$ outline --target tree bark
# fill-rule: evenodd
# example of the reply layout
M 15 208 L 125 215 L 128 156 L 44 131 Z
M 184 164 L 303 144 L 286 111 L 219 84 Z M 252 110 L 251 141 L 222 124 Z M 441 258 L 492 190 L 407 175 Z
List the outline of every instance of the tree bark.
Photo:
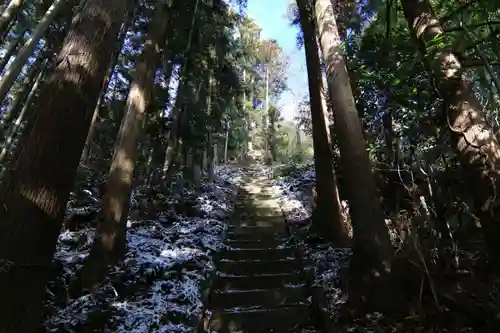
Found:
M 134 171 L 134 162 L 137 151 L 138 142 L 143 130 L 147 110 L 151 101 L 151 96 L 154 85 L 155 72 L 160 60 L 160 50 L 163 46 L 166 36 L 166 25 L 167 5 L 158 0 L 156 6 L 155 13 L 150 25 L 150 31 L 144 45 L 143 52 L 136 66 L 136 74 L 127 99 L 125 115 L 119 131 L 102 205 L 103 215 L 98 224 L 97 231 L 98 235 L 82 270 L 82 279 L 83 287 L 91 287 L 96 283 L 100 282 L 107 272 L 107 265 L 122 259 L 126 251 L 126 220 L 128 216 Z
M 313 220 L 316 228 L 326 240 L 337 242 L 340 246 L 345 245 L 349 239 L 348 232 L 341 213 L 340 200 L 333 165 L 333 156 L 326 104 L 323 106 L 323 87 L 320 60 L 316 42 L 315 26 L 313 21 L 312 10 L 309 0 L 297 0 L 301 25 L 304 36 L 304 45 L 306 56 L 311 114 L 316 180 L 316 216 Z
M 31 66 L 20 84 L 20 87 L 16 91 L 10 103 L 7 108 L 3 113 L 0 122 L 0 137 L 4 137 L 2 133 L 6 128 L 10 126 L 12 118 L 17 116 L 17 111 L 21 111 L 21 105 L 24 101 L 29 93 L 30 89 L 38 74 L 38 72 L 41 68 L 41 64 L 45 57 L 46 53 L 41 50 L 38 55 L 36 59 Z
M 229 134 L 230 126 L 228 122 L 226 125 L 225 137 L 224 154 L 224 163 L 227 164 L 228 160 L 228 150 L 229 138 Z
M 345 191 L 349 204 L 353 224 L 354 242 L 354 253 L 351 266 L 352 278 L 349 287 L 349 298 L 353 305 L 358 306 L 363 305 L 381 311 L 389 310 L 392 306 L 396 306 L 388 296 L 391 292 L 390 277 L 392 266 L 393 252 L 388 231 L 380 204 L 368 154 L 366 148 L 360 121 L 353 96 L 348 73 L 341 51 L 341 42 L 333 9 L 329 0 L 316 0 L 315 14 L 326 71 L 330 101 L 334 112 L 335 127 L 341 155 L 341 163 L 345 185 Z
M 87 0 L 80 14 L 76 17 L 57 57 L 55 69 L 42 88 L 34 117 L 32 130 L 21 139 L 19 154 L 0 186 L 0 256 L 2 260 L 0 272 L 0 294 L 3 302 L 0 306 L 0 332 L 31 333 L 35 331 L 40 319 L 43 297 L 52 259 L 63 218 L 69 193 L 72 187 L 81 152 L 90 123 L 93 108 L 112 52 L 112 48 L 127 6 L 127 1 Z
M 130 25 L 133 18 L 133 14 L 135 11 L 131 9 L 128 17 L 122 25 L 116 43 L 116 48 L 110 62 L 109 67 L 104 80 L 99 97 L 95 107 L 90 127 L 85 143 L 81 158 L 82 163 L 88 166 L 90 154 L 90 150 L 95 132 L 97 120 L 99 116 L 99 111 L 103 100 L 108 89 L 110 80 L 117 62 L 119 58 L 122 46 L 125 39 L 128 27 Z
M 21 49 L 14 60 L 7 69 L 5 73 L 0 80 L 0 102 L 4 100 L 10 89 L 20 73 L 24 65 L 32 54 L 39 41 L 47 30 L 50 24 L 55 18 L 66 2 L 65 0 L 54 0 L 54 1 L 34 30 L 32 35 L 25 45 Z M 72 57 L 77 58 L 82 56 L 75 54 L 68 54 L 68 58 Z
M 27 110 L 31 107 L 31 103 L 34 96 L 37 91 L 43 76 L 47 61 L 45 61 L 36 72 L 37 72 L 37 76 L 33 83 L 31 86 L 29 93 L 26 98 L 22 98 L 19 102 L 24 104 L 15 121 L 9 128 L 6 133 L 2 148 L 0 152 L 0 163 L 3 163 L 14 143 L 16 137 L 21 126 L 21 123 L 25 121 L 25 117 Z
M 448 127 L 452 140 L 452 145 L 466 173 L 475 203 L 475 212 L 480 221 L 494 266 L 497 270 L 500 263 L 500 242 L 496 239 L 500 234 L 500 200 L 498 196 L 500 188 L 500 145 L 491 126 L 488 122 L 480 104 L 473 92 L 471 83 L 464 77 L 464 70 L 457 56 L 449 46 L 429 48 L 435 40 L 441 41 L 443 29 L 439 21 L 433 14 L 428 1 L 402 0 L 403 9 L 412 33 L 421 46 L 421 51 L 427 61 L 426 65 L 432 72 L 438 92 L 444 100 L 445 112 L 443 116 L 443 126 Z

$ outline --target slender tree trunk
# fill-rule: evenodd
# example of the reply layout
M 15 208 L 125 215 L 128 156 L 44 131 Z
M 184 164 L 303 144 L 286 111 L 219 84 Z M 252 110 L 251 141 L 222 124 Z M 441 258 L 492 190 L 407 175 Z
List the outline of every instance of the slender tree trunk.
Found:
M 11 0 L 9 4 L 1 15 L 0 18 L 0 36 L 3 36 L 8 30 L 9 26 L 16 18 L 21 10 L 24 3 L 24 0 Z
M 442 40 L 437 36 L 443 36 L 443 30 L 438 19 L 434 16 L 427 0 L 402 0 L 404 12 L 413 35 L 419 42 L 429 68 L 432 72 L 437 88 L 445 103 L 444 126 L 448 127 L 452 140 L 452 145 L 466 173 L 475 203 L 475 212 L 480 221 L 494 266 L 498 269 L 500 262 L 500 242 L 496 239 L 500 234 L 500 200 L 498 196 L 500 189 L 500 145 L 480 105 L 473 92 L 471 83 L 465 78 L 462 65 L 453 50 L 446 46 L 430 48 L 434 40 Z
M 84 287 L 90 287 L 101 280 L 106 275 L 107 265 L 123 258 L 126 250 L 126 220 L 128 215 L 134 170 L 134 163 L 139 139 L 143 130 L 147 110 L 151 101 L 151 96 L 154 85 L 154 76 L 160 60 L 159 51 L 165 42 L 167 5 L 158 0 L 155 8 L 156 12 L 150 25 L 150 31 L 146 40 L 141 57 L 136 66 L 136 74 L 127 99 L 125 115 L 120 128 L 104 197 L 102 202 L 103 216 L 98 225 L 97 230 L 98 235 L 82 271 L 82 282 Z
M 254 97 L 254 78 L 250 76 L 250 90 L 248 98 L 250 103 L 250 109 L 248 113 L 247 114 L 247 131 L 248 139 L 247 147 L 248 145 L 247 152 L 247 153 L 253 150 L 252 135 L 252 119 L 250 113 L 252 111 L 254 111 L 254 103 L 253 105 Z
M 10 126 L 5 136 L 5 140 L 2 148 L 0 152 L 0 163 L 3 163 L 7 155 L 13 146 L 14 142 L 23 121 L 25 121 L 25 117 L 27 110 L 31 107 L 31 103 L 37 91 L 43 76 L 47 61 L 45 60 L 44 64 L 39 69 L 37 72 L 37 76 L 26 98 L 24 98 L 19 102 L 24 104 L 14 123 Z
M 216 144 L 213 139 L 213 135 L 211 130 L 208 134 L 208 141 L 207 162 L 207 170 L 208 180 L 213 181 L 215 177 L 214 178 L 215 157 L 216 152 L 215 151 Z
M 243 97 L 244 115 L 245 123 L 246 127 L 245 128 L 246 132 L 244 137 L 243 150 L 243 159 L 246 160 L 248 159 L 249 145 L 249 138 L 250 134 L 248 130 L 248 125 L 250 121 L 249 118 L 249 114 L 247 96 L 246 91 L 247 87 L 246 82 L 246 69 L 243 69 Z
M 173 148 L 176 144 L 175 142 L 177 137 L 176 136 L 177 131 L 176 129 L 178 121 L 178 116 L 179 110 L 175 107 L 174 107 L 170 116 L 170 128 L 166 135 L 165 140 L 166 144 L 165 151 L 165 156 L 163 166 L 163 171 L 164 175 L 166 175 L 168 168 L 170 162 L 173 155 Z
M 80 13 L 76 18 L 57 58 L 56 67 L 41 91 L 30 133 L 22 137 L 19 154 L 0 186 L 0 257 L 3 261 L 0 271 L 0 293 L 2 300 L 0 307 L 0 332 L 31 333 L 35 331 L 40 319 L 43 297 L 58 236 L 81 152 L 91 119 L 94 104 L 97 99 L 118 31 L 128 2 L 121 0 L 108 1 L 100 0 L 88 0 Z
M 225 136 L 224 156 L 224 163 L 226 163 L 227 165 L 228 159 L 228 152 L 229 134 L 229 124 L 227 124 Z
M 169 131 L 166 130 L 165 126 L 166 126 L 165 122 L 169 121 L 169 117 L 165 115 L 165 107 L 169 101 L 170 97 L 168 89 L 172 75 L 173 66 L 173 62 L 165 60 L 163 66 L 164 70 L 165 80 L 167 91 L 163 94 L 165 94 L 164 104 L 161 105 L 161 113 L 160 117 L 161 127 L 160 132 L 161 140 L 155 140 L 154 144 L 152 165 L 153 172 L 155 173 L 157 168 L 165 167 L 165 161 L 169 147 Z M 159 177 L 155 177 L 156 180 Z M 154 184 L 157 185 L 156 181 Z
M 122 46 L 126 36 L 127 30 L 133 18 L 133 14 L 135 11 L 131 9 L 129 11 L 129 15 L 125 22 L 123 23 L 120 31 L 118 37 L 115 51 L 111 59 L 108 70 L 105 77 L 101 90 L 100 95 L 95 107 L 90 127 L 82 154 L 81 159 L 82 163 L 86 165 L 89 163 L 90 151 L 93 139 L 95 132 L 97 120 L 99 116 L 99 111 L 103 100 L 108 89 L 110 80 L 117 62 L 119 58 Z
M 353 305 L 363 305 L 383 311 L 388 310 L 393 306 L 399 306 L 392 301 L 389 296 L 391 292 L 390 277 L 392 266 L 393 252 L 388 231 L 381 208 L 364 139 L 360 121 L 351 89 L 350 81 L 341 50 L 341 43 L 336 22 L 330 0 L 316 0 L 315 14 L 326 71 L 330 101 L 334 110 L 335 127 L 341 155 L 341 162 L 345 184 L 345 190 L 350 207 L 355 243 L 351 269 L 353 274 L 349 289 L 349 298 Z
M 341 213 L 341 208 L 339 195 L 333 165 L 333 156 L 326 104 L 322 102 L 323 98 L 323 84 L 322 80 L 320 60 L 316 42 L 315 29 L 309 0 L 297 0 L 301 24 L 304 36 L 304 43 L 306 55 L 312 124 L 315 169 L 316 175 L 316 191 L 317 195 L 316 204 L 316 209 L 314 221 L 315 227 L 325 239 L 335 241 L 340 245 L 344 245 L 348 242 L 349 238 L 347 229 Z
M 269 110 L 270 110 L 269 105 L 269 78 L 268 69 L 266 65 L 265 72 L 265 105 L 264 124 L 264 138 L 265 142 L 264 143 L 265 147 L 264 150 L 265 162 L 268 163 L 270 159 L 269 146 L 269 125 L 270 121 Z
M 183 107 L 184 92 L 187 87 L 187 75 L 188 61 L 191 55 L 192 38 L 199 7 L 199 0 L 196 0 L 194 7 L 193 15 L 188 35 L 187 45 L 184 54 L 184 62 L 179 71 L 179 85 L 175 105 L 172 111 L 173 112 L 177 110 L 176 114 L 172 114 L 172 126 L 168 136 L 166 152 L 166 157 L 164 165 L 164 170 L 165 178 L 172 174 L 173 170 L 172 168 L 175 163 L 176 157 L 180 148 L 179 133 L 183 125 L 186 111 Z M 172 143 L 171 149 L 169 149 L 168 141 Z
M 14 60 L 7 69 L 5 73 L 0 80 L 0 102 L 4 100 L 7 94 L 20 73 L 24 65 L 32 54 L 39 41 L 47 30 L 50 24 L 64 6 L 67 0 L 55 0 L 47 11 L 45 15 L 34 30 L 32 35 L 25 45 L 21 49 Z M 68 54 L 67 58 L 77 58 L 82 56 L 73 54 Z
M 0 62 L 0 75 L 4 70 L 10 59 L 15 53 L 17 50 L 18 46 L 24 38 L 25 30 L 19 32 L 19 35 L 14 37 L 9 43 L 6 48 L 4 56 Z
M 7 26 L 7 27 L 1 35 L 0 33 L 0 41 L 5 41 L 9 33 L 13 28 L 15 25 L 19 20 L 12 20 Z
M 302 148 L 302 132 L 299 124 L 297 124 L 296 131 L 296 143 L 295 147 L 297 150 L 301 150 Z M 326 130 L 328 131 L 329 134 L 329 128 L 330 127 L 326 126 Z
M 182 116 L 185 111 L 183 107 L 183 102 L 186 88 L 186 82 L 181 78 L 180 80 L 175 103 L 172 109 L 170 130 L 167 134 L 167 142 L 165 163 L 163 168 L 165 176 L 170 175 L 173 170 L 171 170 L 171 166 L 173 166 L 175 157 L 178 151 L 179 145 L 179 136 L 181 129 L 181 120 Z
M 21 83 L 19 88 L 16 92 L 7 108 L 3 113 L 0 122 L 0 137 L 4 137 L 1 133 L 5 128 L 9 126 L 11 122 L 11 118 L 16 117 L 16 113 L 21 110 L 21 105 L 24 101 L 29 93 L 34 82 L 41 68 L 41 65 L 45 55 L 44 52 L 40 51 L 37 58 L 34 62 L 26 75 Z
M 268 116 L 269 115 L 268 137 L 269 147 L 270 158 L 270 162 L 272 163 L 276 162 L 277 158 L 276 136 L 276 129 L 277 113 L 277 109 L 273 106 L 269 108 Z

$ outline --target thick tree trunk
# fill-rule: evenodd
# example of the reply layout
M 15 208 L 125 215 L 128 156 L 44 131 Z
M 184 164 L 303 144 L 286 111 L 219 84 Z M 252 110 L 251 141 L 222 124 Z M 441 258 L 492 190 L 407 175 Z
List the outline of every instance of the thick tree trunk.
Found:
M 340 245 L 344 245 L 348 242 L 349 238 L 347 229 L 341 213 L 340 200 L 333 165 L 333 157 L 332 146 L 327 114 L 326 103 L 322 104 L 323 96 L 323 86 L 319 54 L 316 43 L 315 28 L 312 15 L 312 10 L 309 0 L 297 0 L 301 25 L 304 36 L 304 47 L 305 47 L 312 123 L 314 158 L 316 177 L 316 191 L 317 195 L 316 204 L 316 210 L 314 222 L 317 229 L 325 239 L 337 242 Z
M 86 165 L 89 163 L 90 151 L 95 132 L 97 120 L 99 116 L 99 111 L 103 100 L 108 89 L 110 80 L 117 62 L 119 58 L 122 46 L 125 39 L 128 27 L 133 19 L 133 15 L 135 11 L 131 9 L 128 17 L 121 27 L 116 44 L 116 48 L 110 62 L 109 67 L 102 85 L 101 91 L 98 100 L 96 104 L 91 122 L 90 128 L 87 136 L 81 158 L 81 162 Z
M 97 99 L 118 31 L 128 2 L 121 0 L 108 1 L 100 0 L 89 0 L 75 19 L 57 59 L 57 66 L 42 89 L 34 117 L 32 130 L 22 140 L 18 157 L 6 174 L 5 181 L 0 184 L 0 257 L 2 261 L 0 272 L 0 294 L 2 298 L 0 309 L 0 332 L 33 333 L 39 322 L 43 297 L 51 263 L 61 225 L 81 152 L 91 119 L 94 104 Z
M 500 234 L 500 200 L 498 196 L 500 189 L 500 145 L 493 130 L 489 124 L 479 102 L 474 95 L 471 83 L 464 76 L 464 70 L 456 54 L 448 47 L 436 47 L 430 48 L 434 40 L 442 40 L 437 36 L 443 36 L 443 30 L 438 19 L 434 17 L 428 1 L 422 0 L 402 0 L 405 15 L 412 33 L 419 42 L 429 68 L 432 72 L 439 92 L 443 98 L 445 103 L 444 126 L 448 127 L 452 140 L 452 145 L 459 159 L 467 174 L 469 183 L 476 206 L 475 211 L 480 221 L 494 265 L 498 270 L 500 259 L 500 242 L 496 239 Z
M 369 159 L 364 140 L 360 121 L 351 89 L 349 77 L 341 51 L 341 43 L 336 22 L 330 0 L 316 0 L 315 14 L 327 76 L 329 96 L 334 111 L 335 127 L 341 155 L 341 163 L 345 185 L 345 191 L 350 206 L 350 210 L 353 223 L 354 241 L 354 254 L 351 267 L 353 276 L 349 288 L 350 301 L 355 305 L 365 305 L 383 311 L 398 305 L 393 303 L 389 296 L 391 292 L 390 277 L 392 266 L 393 252 L 387 228 L 381 208 Z
M 54 0 L 53 4 L 49 8 L 34 30 L 32 35 L 26 44 L 21 49 L 12 63 L 8 66 L 6 71 L 0 80 L 0 102 L 4 100 L 11 87 L 19 75 L 24 65 L 28 60 L 41 38 L 47 30 L 50 24 L 55 18 L 66 2 L 65 0 Z M 82 56 L 73 54 L 68 54 L 67 58 L 77 58 Z
M 97 227 L 98 236 L 95 241 L 88 259 L 84 265 L 82 273 L 82 282 L 84 287 L 89 287 L 98 282 L 106 275 L 107 265 L 123 258 L 126 250 L 126 220 L 128 215 L 134 170 L 134 162 L 138 146 L 138 142 L 143 130 L 147 110 L 151 101 L 151 96 L 154 85 L 155 72 L 160 62 L 159 51 L 163 46 L 165 40 L 166 26 L 167 5 L 158 1 L 155 7 L 156 12 L 150 25 L 150 31 L 145 43 L 143 52 L 136 66 L 136 74 L 127 99 L 125 115 L 119 131 L 102 205 L 103 215 Z

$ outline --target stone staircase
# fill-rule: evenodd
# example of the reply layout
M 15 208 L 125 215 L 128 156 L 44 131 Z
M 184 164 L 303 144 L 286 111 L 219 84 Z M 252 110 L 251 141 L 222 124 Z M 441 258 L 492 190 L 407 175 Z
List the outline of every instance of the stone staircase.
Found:
M 236 210 L 227 234 L 227 248 L 221 255 L 217 273 L 206 307 L 210 314 L 204 321 L 205 332 L 216 332 L 220 333 L 237 332 L 253 333 L 260 332 L 291 332 L 314 332 L 306 329 L 311 323 L 310 305 L 308 301 L 309 291 L 305 283 L 305 276 L 301 273 L 299 260 L 294 257 L 293 249 L 282 245 L 286 238 L 285 223 L 280 211 L 269 195 L 261 192 L 253 196 L 243 189 L 237 204 Z

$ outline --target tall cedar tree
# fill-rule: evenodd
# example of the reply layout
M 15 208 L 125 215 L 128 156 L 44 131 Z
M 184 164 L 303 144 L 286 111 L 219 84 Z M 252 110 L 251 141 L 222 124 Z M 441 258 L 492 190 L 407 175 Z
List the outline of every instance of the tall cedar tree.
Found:
M 154 86 L 155 72 L 160 62 L 160 50 L 165 46 L 168 7 L 163 0 L 158 0 L 154 16 L 149 26 L 150 30 L 145 42 L 144 49 L 136 66 L 135 77 L 129 92 L 125 108 L 125 116 L 122 121 L 117 140 L 102 205 L 103 209 L 103 215 L 99 221 L 97 229 L 98 236 L 93 245 L 91 252 L 84 265 L 82 273 L 82 282 L 84 287 L 90 287 L 105 277 L 107 265 L 123 258 L 126 250 L 126 222 L 129 210 L 130 198 L 134 173 L 135 159 L 138 143 L 143 130 L 147 111 L 151 102 L 152 91 Z
M 345 182 L 345 191 L 349 204 L 353 223 L 354 245 L 354 253 L 351 269 L 352 276 L 349 288 L 349 297 L 352 304 L 357 307 L 363 305 L 368 309 L 373 308 L 381 311 L 390 310 L 398 305 L 388 296 L 391 291 L 391 280 L 393 252 L 388 231 L 380 204 L 360 121 L 352 91 L 349 77 L 341 49 L 341 42 L 334 13 L 330 0 L 316 0 L 315 9 L 315 14 L 326 71 L 328 90 L 334 114 L 335 126 L 341 157 L 341 168 Z
M 60 231 L 69 193 L 72 187 L 80 156 L 90 124 L 92 114 L 113 49 L 116 45 L 115 41 L 126 11 L 129 1 L 119 0 L 87 0 L 81 11 L 73 20 L 72 26 L 56 59 L 55 69 L 42 88 L 34 116 L 32 131 L 23 137 L 19 144 L 20 150 L 18 155 L 0 187 L 0 294 L 2 298 L 0 309 L 0 332 L 31 333 L 35 331 L 40 319 L 43 297 L 58 236 Z
M 333 155 L 331 137 L 326 106 L 322 101 L 324 99 L 321 66 L 317 45 L 313 13 L 310 0 L 297 0 L 301 27 L 303 32 L 307 67 L 311 114 L 315 169 L 316 173 L 316 191 L 317 195 L 315 217 L 316 226 L 325 239 L 334 240 L 340 245 L 344 245 L 349 238 L 345 223 L 342 218 L 340 202 L 333 164 Z

